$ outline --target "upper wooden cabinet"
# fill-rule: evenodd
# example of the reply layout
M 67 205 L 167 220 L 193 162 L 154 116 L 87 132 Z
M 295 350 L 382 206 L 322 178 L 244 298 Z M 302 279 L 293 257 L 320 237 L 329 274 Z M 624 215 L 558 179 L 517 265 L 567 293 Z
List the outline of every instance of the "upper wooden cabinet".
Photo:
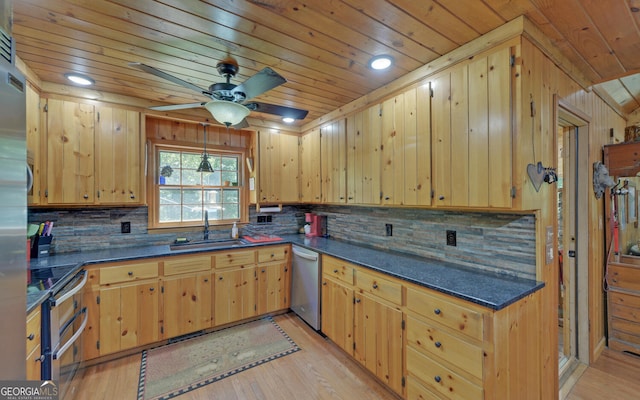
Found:
M 102 204 L 113 204 L 140 203 L 142 194 L 142 165 L 140 123 L 140 113 L 133 111 L 101 106 L 96 106 L 95 145 L 96 154 L 95 165 L 98 202 Z
M 95 110 L 93 105 L 54 99 L 49 99 L 47 103 L 47 165 L 46 188 L 45 196 L 48 204 L 94 204 L 94 184 L 95 180 L 94 169 L 94 118 Z
M 298 136 L 264 131 L 260 131 L 258 135 L 259 141 L 259 188 L 258 203 L 282 203 L 280 202 L 291 203 L 298 202 L 299 186 Z
M 432 119 L 434 206 L 497 208 L 510 208 L 512 204 L 512 153 L 510 48 L 504 48 L 486 56 L 477 58 L 466 64 L 452 68 L 430 79 L 433 93 L 431 109 Z
M 140 117 L 138 112 L 55 99 L 48 99 L 46 111 L 46 155 L 47 163 L 45 185 L 45 203 L 50 204 L 139 204 L 144 202 L 143 188 L 143 173 L 140 128 Z
M 321 200 L 321 172 L 320 139 L 320 129 L 314 129 L 302 136 L 299 147 L 300 167 L 300 201 L 307 203 L 319 203 Z
M 345 203 L 347 199 L 346 193 L 347 187 L 346 179 L 347 165 L 346 134 L 345 119 L 340 119 L 329 124 L 320 129 L 320 147 L 321 169 L 321 191 L 323 203 Z
M 40 97 L 39 93 L 33 88 L 31 84 L 27 84 L 26 95 L 26 121 L 27 135 L 26 139 L 27 153 L 27 161 L 31 169 L 33 176 L 33 184 L 31 188 L 27 193 L 27 198 L 28 204 L 33 205 L 40 204 L 41 190 L 41 172 L 43 167 L 41 154 L 44 154 L 41 131 L 41 120 Z
M 381 153 L 382 113 L 382 104 L 377 104 L 349 116 L 346 121 L 347 158 L 346 162 L 347 168 L 346 178 L 347 182 L 347 204 L 380 204 Z

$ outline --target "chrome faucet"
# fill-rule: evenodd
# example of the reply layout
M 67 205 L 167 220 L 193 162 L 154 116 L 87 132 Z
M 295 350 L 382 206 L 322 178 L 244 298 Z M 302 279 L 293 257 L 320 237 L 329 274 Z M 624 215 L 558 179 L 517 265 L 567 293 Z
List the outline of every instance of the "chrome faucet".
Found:
M 208 240 L 209 238 L 209 227 L 208 214 L 208 210 L 205 210 L 204 213 L 204 240 Z

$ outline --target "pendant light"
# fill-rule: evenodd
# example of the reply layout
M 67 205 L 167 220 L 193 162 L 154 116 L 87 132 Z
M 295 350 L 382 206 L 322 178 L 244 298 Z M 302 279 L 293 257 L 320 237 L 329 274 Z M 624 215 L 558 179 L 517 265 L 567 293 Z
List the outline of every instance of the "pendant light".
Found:
M 204 106 L 218 122 L 222 123 L 227 127 L 238 124 L 244 120 L 244 118 L 251 112 L 248 108 L 241 104 L 230 101 L 222 100 L 215 100 L 207 103 Z
M 203 152 L 201 162 L 199 166 L 198 167 L 197 172 L 209 172 L 207 173 L 213 172 L 213 169 L 209 161 L 209 157 L 206 151 L 206 141 L 207 143 L 206 129 L 207 125 L 206 124 L 202 124 L 204 129 L 204 139 Z

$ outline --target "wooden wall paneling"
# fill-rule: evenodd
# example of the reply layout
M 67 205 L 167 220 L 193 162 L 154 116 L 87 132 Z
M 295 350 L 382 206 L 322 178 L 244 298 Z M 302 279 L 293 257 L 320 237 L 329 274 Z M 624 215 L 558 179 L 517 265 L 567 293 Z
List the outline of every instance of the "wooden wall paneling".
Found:
M 394 168 L 396 162 L 401 162 L 401 160 L 396 160 L 394 151 L 395 147 L 396 135 L 394 122 L 395 102 L 395 98 L 391 98 L 384 101 L 382 105 L 382 117 L 381 156 L 382 160 L 381 171 L 381 182 L 382 204 L 394 204 L 396 193 L 394 193 Z
M 487 73 L 488 97 L 489 133 L 488 138 L 489 166 L 488 175 L 489 199 L 488 206 L 493 207 L 507 208 L 511 206 L 512 168 L 512 147 L 511 112 L 510 62 L 511 50 L 508 46 L 496 52 L 488 55 Z
M 490 151 L 489 144 L 489 115 L 488 111 L 489 99 L 489 91 L 496 89 L 488 85 L 488 59 L 483 57 L 471 62 L 468 67 L 469 71 L 469 150 L 469 165 L 474 166 L 469 171 L 469 206 L 476 207 L 484 207 L 489 205 L 489 191 L 497 190 L 489 186 L 489 155 Z
M 431 205 L 431 102 L 429 84 L 425 81 L 416 88 L 416 138 L 417 142 L 416 157 L 416 180 L 416 203 L 419 205 Z
M 451 179 L 450 184 L 450 205 L 463 207 L 468 206 L 469 200 L 469 170 L 470 166 L 469 161 L 469 129 L 468 98 L 468 67 L 465 65 L 451 69 L 451 81 L 450 100 L 451 112 L 450 116 L 451 122 L 451 132 L 449 158 L 450 162 L 450 175 Z
M 404 103 L 404 128 L 403 137 L 404 141 L 403 146 L 403 164 L 402 169 L 404 172 L 403 205 L 418 205 L 418 150 L 417 111 L 417 89 L 413 88 L 403 93 Z

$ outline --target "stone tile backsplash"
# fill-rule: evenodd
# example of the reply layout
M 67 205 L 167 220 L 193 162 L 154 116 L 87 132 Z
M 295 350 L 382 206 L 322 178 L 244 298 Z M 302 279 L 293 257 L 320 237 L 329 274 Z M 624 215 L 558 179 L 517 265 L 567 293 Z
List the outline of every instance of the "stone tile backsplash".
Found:
M 377 249 L 407 253 L 418 256 L 453 262 L 475 269 L 535 279 L 535 219 L 533 215 L 521 215 L 396 208 L 305 205 L 301 206 L 284 206 L 281 213 L 257 214 L 254 206 L 250 208 L 250 223 L 241 227 L 240 234 L 261 233 L 279 235 L 296 233 L 304 224 L 304 212 L 314 212 L 327 216 L 328 233 L 333 238 L 373 247 Z M 202 227 L 187 232 L 173 233 L 148 233 L 147 228 L 147 207 L 113 207 L 108 208 L 74 209 L 29 209 L 28 218 L 29 223 L 54 221 L 53 253 L 60 253 L 145 245 L 167 245 L 178 237 L 187 237 L 195 241 L 202 237 Z M 230 227 L 211 228 L 210 239 L 229 237 Z M 457 246 L 446 246 L 446 230 L 455 230 L 457 235 Z M 120 234 L 120 222 L 131 222 L 131 234 Z M 272 222 L 268 224 L 257 223 L 258 215 L 271 215 Z M 393 224 L 393 236 L 385 236 L 385 224 Z

